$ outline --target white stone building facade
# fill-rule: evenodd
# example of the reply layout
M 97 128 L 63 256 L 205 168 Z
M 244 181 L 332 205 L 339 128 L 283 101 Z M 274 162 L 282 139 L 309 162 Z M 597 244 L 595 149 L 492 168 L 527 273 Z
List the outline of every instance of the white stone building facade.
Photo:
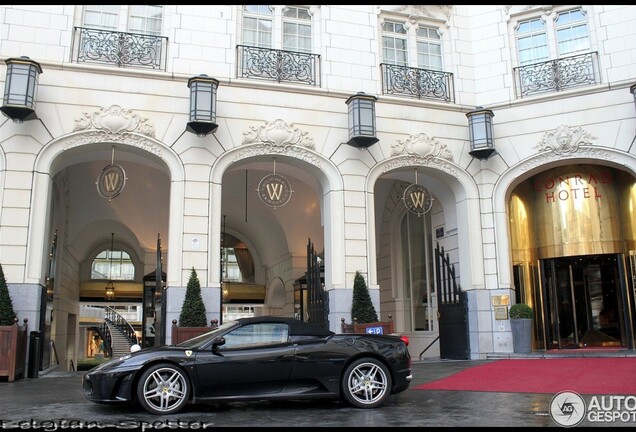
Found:
M 379 317 L 391 315 L 397 332 L 408 335 L 413 358 L 440 356 L 434 247 L 443 247 L 455 269 L 458 286 L 467 294 L 469 359 L 513 351 L 510 323 L 501 307 L 520 301 L 531 303 L 537 313 L 534 350 L 591 346 L 634 349 L 634 287 L 631 268 L 636 239 L 636 220 L 630 209 L 636 176 L 636 110 L 630 87 L 636 83 L 636 7 L 603 5 L 303 6 L 142 6 L 0 5 L 0 58 L 4 61 L 25 56 L 41 65 L 34 118 L 18 124 L 5 116 L 0 123 L 0 258 L 17 314 L 54 344 L 58 363 L 66 369 L 85 356 L 85 335 L 81 329 L 81 305 L 104 300 L 89 287 L 97 281 L 90 270 L 97 256 L 112 246 L 127 253 L 135 267 L 127 302 L 143 302 L 143 277 L 156 271 L 158 238 L 165 281 L 162 325 L 166 343 L 171 341 L 170 322 L 178 318 L 191 268 L 198 273 L 209 319 L 219 319 L 226 305 L 257 304 L 259 313 L 290 316 L 298 312 L 294 286 L 307 270 L 308 238 L 322 257 L 330 329 L 339 332 L 341 319 L 350 321 L 354 274 L 363 273 Z M 186 131 L 190 107 L 189 79 L 203 74 L 218 80 L 215 132 L 202 136 Z M 239 282 L 264 290 L 261 299 L 222 296 L 226 264 L 222 244 L 228 234 L 249 250 L 254 267 Z M 347 99 L 360 92 L 375 96 L 376 143 L 362 149 L 349 145 Z M 480 106 L 493 112 L 494 154 L 485 159 L 472 156 L 467 114 Z M 149 65 L 133 52 L 105 54 L 82 38 L 149 35 L 154 44 Z M 289 79 L 290 58 L 282 58 L 279 69 L 250 62 L 246 47 L 258 47 L 268 54 L 292 53 L 293 62 L 311 59 L 310 77 Z M 293 190 L 289 202 L 277 208 L 258 199 L 259 182 L 272 172 L 285 176 Z M 125 168 L 126 186 L 117 197 L 107 200 L 95 188 L 103 168 L 113 161 Z M 414 216 L 405 206 L 403 192 L 413 182 L 425 187 L 433 201 L 429 212 Z M 609 305 L 616 309 L 610 335 L 600 320 Z M 445 83 L 440 94 L 425 88 L 433 82 Z

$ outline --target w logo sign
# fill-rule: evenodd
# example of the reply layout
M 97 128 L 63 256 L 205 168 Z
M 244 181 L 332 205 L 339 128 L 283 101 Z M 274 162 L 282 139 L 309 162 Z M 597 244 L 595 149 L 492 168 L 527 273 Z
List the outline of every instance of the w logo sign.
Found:
M 279 207 L 285 205 L 291 198 L 293 191 L 289 182 L 287 179 L 277 174 L 271 174 L 264 177 L 260 182 L 257 191 L 262 202 L 271 207 Z
M 415 213 L 420 216 L 428 212 L 431 208 L 433 199 L 426 188 L 417 184 L 412 184 L 406 188 L 403 195 L 403 199 L 406 207 L 413 213 Z
M 96 183 L 97 189 L 100 196 L 109 200 L 109 201 L 119 195 L 123 189 L 127 180 L 124 169 L 119 164 L 112 164 L 105 167 L 102 171 Z

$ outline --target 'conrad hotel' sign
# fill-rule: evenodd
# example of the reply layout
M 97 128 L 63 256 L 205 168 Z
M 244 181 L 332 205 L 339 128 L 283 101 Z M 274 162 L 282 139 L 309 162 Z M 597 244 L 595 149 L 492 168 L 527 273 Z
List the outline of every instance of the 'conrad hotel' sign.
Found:
M 545 203 L 553 203 L 559 201 L 566 201 L 572 199 L 599 199 L 603 197 L 603 186 L 610 185 L 612 181 L 611 173 L 607 172 L 600 172 L 596 173 L 569 173 L 564 175 L 554 176 L 538 176 L 533 183 L 534 192 L 543 192 L 545 195 Z

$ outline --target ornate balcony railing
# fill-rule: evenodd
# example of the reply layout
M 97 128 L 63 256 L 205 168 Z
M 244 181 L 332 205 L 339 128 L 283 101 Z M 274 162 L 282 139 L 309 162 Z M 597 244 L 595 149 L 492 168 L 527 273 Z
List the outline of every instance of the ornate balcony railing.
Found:
M 409 67 L 382 63 L 380 65 L 382 73 L 382 88 L 383 94 L 393 94 L 419 98 L 420 99 L 433 99 L 448 102 L 454 102 L 454 82 L 452 73 Z
M 514 73 L 517 98 L 541 93 L 562 91 L 570 88 L 600 83 L 600 74 L 598 66 L 598 55 L 596 51 L 588 53 L 514 68 Z
M 166 63 L 168 39 L 164 37 L 140 34 L 94 29 L 75 26 L 72 51 L 73 61 L 77 63 L 95 63 L 115 65 L 121 67 L 139 68 L 161 70 L 166 71 Z
M 237 78 L 253 78 L 273 81 L 320 86 L 320 55 L 314 54 L 248 46 L 237 45 Z

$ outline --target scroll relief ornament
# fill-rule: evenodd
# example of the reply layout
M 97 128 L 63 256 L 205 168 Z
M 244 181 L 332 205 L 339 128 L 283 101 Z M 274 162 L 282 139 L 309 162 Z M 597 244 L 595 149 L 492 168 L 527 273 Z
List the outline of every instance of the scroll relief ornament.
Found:
M 127 132 L 136 132 L 147 136 L 153 138 L 155 134 L 154 127 L 149 123 L 147 118 L 140 117 L 131 110 L 125 110 L 116 104 L 108 108 L 103 108 L 91 114 L 87 113 L 83 113 L 83 117 L 75 121 L 75 126 L 74 131 L 79 131 L 91 129 L 101 130 L 113 134 L 121 134 Z
M 593 145 L 592 140 L 599 139 L 586 132 L 580 127 L 573 128 L 565 125 L 561 125 L 555 130 L 545 133 L 536 148 L 540 151 L 550 151 L 558 155 L 572 154 L 579 151 L 581 145 Z
M 452 154 L 446 145 L 439 144 L 439 143 L 435 138 L 431 138 L 423 133 L 416 135 L 412 135 L 405 140 L 399 140 L 391 146 L 391 156 L 410 156 L 425 159 L 429 159 L 435 157 L 445 159 L 452 162 L 453 160 Z
M 148 119 L 141 117 L 130 110 L 125 110 L 116 104 L 108 108 L 103 108 L 92 113 L 83 113 L 81 118 L 75 120 L 74 132 L 79 132 L 66 138 L 64 148 L 69 149 L 81 145 L 103 142 L 119 143 L 139 148 L 155 155 L 161 157 L 161 148 L 154 139 L 155 133 L 153 125 L 149 123 Z
M 283 154 L 303 160 L 316 166 L 320 165 L 319 159 L 314 152 L 315 148 L 314 142 L 312 138 L 308 136 L 308 132 L 303 131 L 296 127 L 291 123 L 285 123 L 282 119 L 278 119 L 272 122 L 265 122 L 261 127 L 250 127 L 249 131 L 244 133 L 242 144 L 248 146 L 236 156 L 236 161 L 251 156 L 267 154 Z

